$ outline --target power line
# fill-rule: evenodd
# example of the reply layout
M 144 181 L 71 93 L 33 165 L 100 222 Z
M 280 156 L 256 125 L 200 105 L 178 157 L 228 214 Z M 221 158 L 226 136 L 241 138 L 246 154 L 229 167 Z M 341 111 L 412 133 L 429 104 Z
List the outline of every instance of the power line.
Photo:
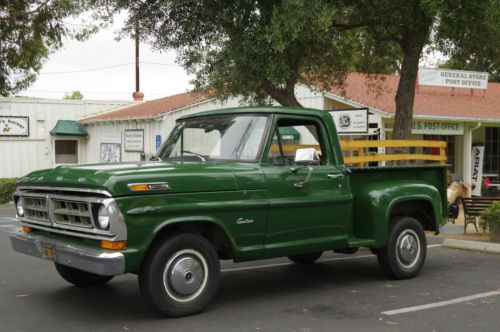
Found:
M 48 75 L 67 74 L 97 71 L 110 69 L 120 67 L 126 66 L 134 64 L 134 62 L 127 62 L 129 63 L 125 63 L 119 64 L 93 68 L 78 70 L 65 71 L 53 72 L 41 72 L 40 75 Z M 180 67 L 179 65 L 173 64 L 163 63 L 151 62 L 143 61 L 145 62 L 140 62 L 141 64 L 158 65 L 165 66 Z

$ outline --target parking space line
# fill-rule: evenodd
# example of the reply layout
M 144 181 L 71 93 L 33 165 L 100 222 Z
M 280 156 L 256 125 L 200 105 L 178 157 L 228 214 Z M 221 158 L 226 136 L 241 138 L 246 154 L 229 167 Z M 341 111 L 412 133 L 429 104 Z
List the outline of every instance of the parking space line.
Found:
M 495 290 L 497 291 L 492 291 L 463 297 L 450 300 L 443 301 L 422 305 L 398 309 L 382 312 L 382 314 L 391 316 L 394 315 L 424 310 L 439 307 L 460 303 L 482 298 L 500 295 L 500 290 Z
M 287 261 L 282 263 L 278 263 L 262 265 L 254 266 L 243 267 L 231 268 L 221 269 L 221 272 L 230 272 L 250 270 L 265 268 L 274 267 L 287 266 L 295 264 Z M 365 255 L 345 257 L 337 257 L 328 259 L 318 260 L 317 263 L 325 262 L 345 260 L 349 260 L 367 258 L 375 258 L 376 255 L 371 254 L 369 255 Z M 433 244 L 426 247 L 429 248 L 442 247 L 442 244 Z

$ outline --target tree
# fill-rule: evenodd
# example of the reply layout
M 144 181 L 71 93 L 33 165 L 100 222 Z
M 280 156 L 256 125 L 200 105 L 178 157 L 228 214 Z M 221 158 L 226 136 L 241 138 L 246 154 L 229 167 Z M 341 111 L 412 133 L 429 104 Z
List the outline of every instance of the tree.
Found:
M 331 1 L 321 0 L 270 1 L 264 0 L 253 1 L 201 0 L 166 1 L 156 0 L 144 2 L 118 1 L 101 1 L 107 10 L 117 11 L 121 9 L 129 10 L 130 17 L 124 32 L 134 36 L 135 22 L 140 21 L 141 37 L 159 50 L 175 48 L 179 53 L 178 61 L 190 72 L 196 75 L 194 82 L 196 88 L 211 92 L 223 99 L 233 96 L 241 96 L 247 101 L 253 103 L 270 102 L 270 97 L 285 106 L 301 106 L 294 93 L 295 84 L 301 83 L 326 89 L 332 86 L 342 86 L 356 55 L 352 46 L 359 44 L 358 35 L 345 27 L 332 24 L 343 9 Z
M 70 17 L 74 17 L 90 8 L 89 1 L 59 0 L 11 0 L 7 1 L 0 1 L 0 95 L 7 96 L 24 89 L 34 82 L 39 71 L 51 51 L 61 47 L 64 38 L 69 37 L 83 38 L 97 29 L 92 26 L 86 28 L 68 27 L 64 20 Z
M 485 35 L 485 28 L 499 30 L 499 0 L 370 0 L 356 0 L 352 2 L 355 7 L 349 21 L 359 20 L 359 17 L 370 17 L 374 24 L 367 22 L 363 25 L 363 29 L 373 38 L 378 45 L 397 46 L 401 51 L 401 58 L 400 79 L 395 99 L 396 110 L 393 139 L 408 139 L 411 133 L 415 88 L 419 64 L 424 48 L 436 49 L 454 57 L 469 56 L 471 51 L 483 48 L 483 43 L 487 38 L 496 48 L 496 55 L 490 55 L 494 63 L 498 56 L 498 35 L 494 36 Z
M 71 94 L 67 93 L 66 92 L 63 98 L 63 99 L 72 100 L 82 100 L 84 98 L 83 94 L 79 91 L 78 90 L 74 90 Z
M 419 63 L 424 48 L 431 46 L 443 50 L 447 44 L 455 55 L 466 52 L 479 43 L 469 33 L 480 30 L 480 20 L 490 11 L 499 12 L 498 0 L 339 0 L 335 1 L 317 0 L 285 0 L 277 1 L 255 0 L 152 0 L 145 2 L 126 0 L 118 1 L 102 0 L 108 10 L 127 9 L 131 15 L 124 32 L 133 34 L 135 22 L 139 21 L 144 39 L 160 50 L 175 48 L 179 53 L 179 61 L 187 70 L 196 75 L 195 86 L 214 92 L 218 97 L 242 96 L 249 102 L 261 102 L 270 96 L 284 106 L 301 106 L 294 94 L 295 84 L 300 83 L 326 90 L 333 86 L 342 86 L 349 70 L 359 70 L 369 73 L 399 71 L 400 79 L 395 99 L 396 111 L 393 139 L 406 139 L 410 137 L 416 81 Z

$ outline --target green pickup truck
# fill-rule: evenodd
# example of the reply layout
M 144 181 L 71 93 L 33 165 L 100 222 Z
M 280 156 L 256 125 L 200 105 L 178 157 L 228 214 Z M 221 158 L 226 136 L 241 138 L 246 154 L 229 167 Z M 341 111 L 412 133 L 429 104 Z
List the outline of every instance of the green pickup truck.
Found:
M 426 258 L 426 229 L 438 232 L 446 207 L 445 191 L 446 173 L 445 166 L 421 166 L 349 168 L 345 166 L 333 118 L 326 111 L 275 107 L 249 107 L 204 112 L 180 118 L 170 135 L 151 161 L 104 164 L 86 164 L 36 171 L 19 180 L 14 197 L 18 217 L 23 229 L 10 235 L 13 250 L 54 262 L 58 272 L 66 281 L 80 287 L 106 283 L 115 276 L 127 273 L 137 274 L 141 293 L 147 302 L 166 316 L 182 316 L 197 313 L 205 308 L 218 291 L 221 260 L 246 261 L 286 256 L 296 264 L 313 264 L 326 249 L 345 254 L 354 253 L 360 247 L 368 247 L 377 256 L 381 270 L 391 278 L 402 279 L 417 276 Z

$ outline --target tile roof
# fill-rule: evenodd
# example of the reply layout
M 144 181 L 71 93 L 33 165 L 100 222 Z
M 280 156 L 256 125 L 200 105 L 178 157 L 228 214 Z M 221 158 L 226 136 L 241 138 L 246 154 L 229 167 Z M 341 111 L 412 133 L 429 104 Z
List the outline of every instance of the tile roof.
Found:
M 454 88 L 456 89 L 431 86 L 419 86 L 416 91 L 414 109 L 414 115 L 425 117 L 435 117 L 481 119 L 500 119 L 500 83 L 495 83 L 489 82 L 488 87 L 483 97 L 483 90 L 474 90 L 471 96 L 471 89 Z M 351 100 L 365 105 L 391 114 L 395 114 L 395 97 L 399 80 L 399 75 L 378 75 L 384 79 L 381 92 L 377 93 L 376 89 L 369 89 L 370 83 L 367 83 L 365 75 L 360 73 L 353 73 L 348 75 L 346 84 L 344 97 Z M 338 95 L 342 94 L 342 90 L 333 88 L 331 93 Z
M 162 98 L 131 105 L 109 112 L 84 118 L 79 122 L 88 122 L 112 120 L 120 120 L 133 119 L 150 118 L 158 116 L 168 112 L 180 109 L 203 101 L 209 99 L 206 95 L 190 92 L 186 92 Z

